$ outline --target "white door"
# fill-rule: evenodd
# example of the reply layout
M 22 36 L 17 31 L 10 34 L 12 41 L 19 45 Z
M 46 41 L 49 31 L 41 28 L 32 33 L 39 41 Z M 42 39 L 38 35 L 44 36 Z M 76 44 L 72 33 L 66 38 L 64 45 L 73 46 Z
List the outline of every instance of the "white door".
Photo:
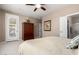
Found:
M 60 37 L 64 37 L 67 38 L 67 17 L 65 15 L 64 17 L 60 17 Z
M 7 41 L 19 40 L 19 16 L 7 13 L 5 15 L 5 28 L 6 36 L 5 34 L 6 38 L 6 42 Z

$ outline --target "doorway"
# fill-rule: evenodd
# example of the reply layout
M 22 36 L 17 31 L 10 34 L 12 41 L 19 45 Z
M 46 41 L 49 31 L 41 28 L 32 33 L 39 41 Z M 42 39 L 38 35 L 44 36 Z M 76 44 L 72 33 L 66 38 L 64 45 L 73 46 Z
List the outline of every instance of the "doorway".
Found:
M 67 18 L 71 18 L 69 20 L 69 26 L 68 24 L 69 28 L 69 30 L 68 28 L 69 32 L 68 35 L 69 33 L 69 37 L 67 38 L 73 38 L 78 35 L 79 35 L 79 14 L 76 14 L 78 15 L 74 15 Z
M 71 39 L 78 35 L 79 35 L 79 13 L 76 13 L 68 15 L 61 17 L 60 18 L 60 37 L 63 37 Z
M 5 15 L 5 31 L 6 41 L 10 41 L 19 40 L 19 16 L 13 14 L 7 13 Z

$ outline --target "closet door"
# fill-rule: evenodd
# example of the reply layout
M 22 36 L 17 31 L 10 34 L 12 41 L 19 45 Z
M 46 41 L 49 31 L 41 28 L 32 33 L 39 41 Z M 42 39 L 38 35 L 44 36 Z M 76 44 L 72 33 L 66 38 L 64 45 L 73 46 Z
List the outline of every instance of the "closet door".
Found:
M 5 34 L 6 38 L 6 42 L 7 41 L 19 40 L 19 16 L 11 14 L 6 13 L 5 16 L 5 28 L 6 36 Z

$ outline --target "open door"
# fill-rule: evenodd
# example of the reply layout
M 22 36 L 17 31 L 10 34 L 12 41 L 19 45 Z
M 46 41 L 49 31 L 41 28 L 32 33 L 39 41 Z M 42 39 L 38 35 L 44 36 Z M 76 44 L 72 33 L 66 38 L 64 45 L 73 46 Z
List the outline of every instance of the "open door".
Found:
M 63 16 L 65 17 L 60 17 L 60 27 L 59 25 L 60 29 L 60 37 L 64 37 L 67 38 L 67 16 Z

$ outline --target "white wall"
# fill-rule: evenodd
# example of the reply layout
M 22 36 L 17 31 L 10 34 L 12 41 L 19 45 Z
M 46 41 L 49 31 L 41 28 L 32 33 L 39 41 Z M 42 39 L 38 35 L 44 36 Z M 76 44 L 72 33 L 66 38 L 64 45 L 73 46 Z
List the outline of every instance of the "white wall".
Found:
M 76 5 L 72 4 L 74 5 L 70 5 L 66 7 L 64 7 L 64 8 L 53 13 L 54 12 L 49 13 L 49 14 L 42 18 L 42 27 L 43 25 L 42 30 L 43 37 L 48 36 L 59 36 L 60 31 L 59 30 L 60 26 L 59 28 L 59 18 L 62 16 L 66 16 L 66 15 L 79 12 L 79 4 L 74 4 Z M 44 21 L 46 21 L 47 20 L 51 20 L 51 31 L 44 31 Z
M 57 18 L 53 18 L 53 15 L 49 15 L 45 17 L 43 17 L 42 22 L 42 35 L 43 37 L 50 36 L 58 36 L 59 34 L 58 35 L 59 30 L 57 29 L 60 29 L 56 26 L 59 26 L 59 22 Z M 51 31 L 44 31 L 44 21 L 48 21 L 46 20 L 51 20 Z
M 19 23 L 20 27 L 19 28 L 19 38 L 22 39 L 22 24 L 26 18 L 27 21 L 27 16 L 25 16 L 13 13 L 4 11 L 2 10 L 0 10 L 0 41 L 4 41 L 5 39 L 5 13 L 9 13 L 17 15 L 20 17 L 19 20 L 20 18 Z M 31 23 L 34 23 L 34 33 L 36 35 L 34 35 L 36 39 L 38 36 L 38 31 L 37 27 L 39 27 L 37 25 L 39 21 L 40 20 L 36 19 L 30 17 L 29 19 Z
M 38 27 L 37 29 L 38 25 L 38 22 L 39 20 L 31 18 L 29 18 L 30 22 L 33 23 L 34 23 L 34 37 L 37 38 L 38 36 Z M 25 19 L 27 23 L 27 17 L 25 16 L 20 16 L 20 28 L 19 26 L 20 30 L 19 28 L 20 32 L 19 36 L 20 34 L 20 39 L 22 39 L 22 23 L 25 22 Z

